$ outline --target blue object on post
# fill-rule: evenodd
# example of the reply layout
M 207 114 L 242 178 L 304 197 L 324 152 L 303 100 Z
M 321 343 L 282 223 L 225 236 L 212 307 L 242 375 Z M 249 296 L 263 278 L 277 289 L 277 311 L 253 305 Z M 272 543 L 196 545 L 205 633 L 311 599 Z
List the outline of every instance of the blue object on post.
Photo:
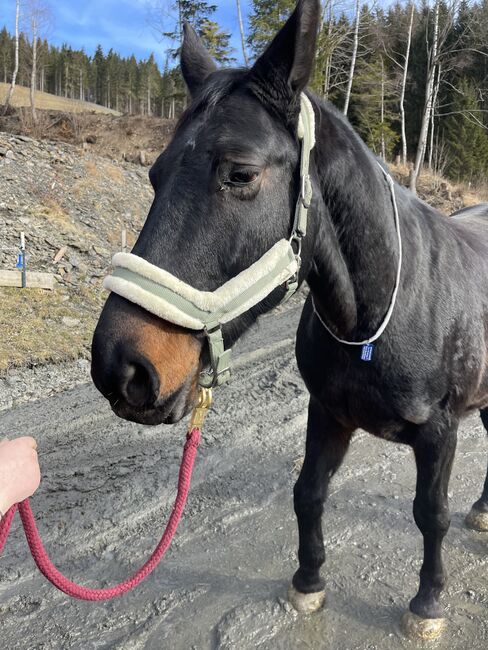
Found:
M 17 258 L 16 268 L 19 269 L 23 269 L 24 264 L 23 259 L 23 253 L 22 251 L 18 253 Z

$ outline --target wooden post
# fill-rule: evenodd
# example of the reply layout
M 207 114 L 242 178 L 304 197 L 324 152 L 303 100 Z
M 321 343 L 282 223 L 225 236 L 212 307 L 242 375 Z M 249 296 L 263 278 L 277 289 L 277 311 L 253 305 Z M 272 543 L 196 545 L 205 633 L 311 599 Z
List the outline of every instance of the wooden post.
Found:
M 22 267 L 21 271 L 22 283 L 22 288 L 27 288 L 27 281 L 26 262 L 25 239 L 25 233 L 21 231 L 20 236 L 20 247 L 22 258 Z
M 126 228 L 123 228 L 121 232 L 121 247 L 123 253 L 127 252 L 127 232 Z

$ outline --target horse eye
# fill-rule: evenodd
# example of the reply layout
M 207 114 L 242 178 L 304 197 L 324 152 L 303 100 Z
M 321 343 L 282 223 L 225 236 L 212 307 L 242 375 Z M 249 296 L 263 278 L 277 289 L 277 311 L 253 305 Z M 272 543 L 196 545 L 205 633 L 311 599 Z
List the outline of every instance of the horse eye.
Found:
M 228 182 L 232 185 L 244 185 L 249 184 L 253 182 L 258 178 L 259 174 L 258 170 L 252 169 L 235 169 L 230 172 L 228 178 Z

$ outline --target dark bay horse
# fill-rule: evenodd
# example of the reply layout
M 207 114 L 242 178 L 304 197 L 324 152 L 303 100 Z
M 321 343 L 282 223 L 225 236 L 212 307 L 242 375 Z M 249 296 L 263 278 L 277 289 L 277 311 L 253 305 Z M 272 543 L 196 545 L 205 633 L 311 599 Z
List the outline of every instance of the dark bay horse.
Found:
M 299 282 L 307 281 L 311 291 L 303 310 L 296 343 L 297 363 L 310 394 L 305 460 L 293 494 L 299 532 L 299 567 L 293 578 L 292 601 L 298 609 L 309 611 L 323 604 L 324 582 L 319 573 L 325 558 L 321 519 L 329 482 L 341 464 L 355 430 L 361 428 L 379 437 L 412 447 L 418 472 L 413 514 L 425 542 L 418 594 L 411 601 L 407 624 L 420 635 L 436 635 L 445 612 L 438 599 L 446 581 L 440 548 L 450 523 L 447 492 L 460 418 L 478 408 L 488 429 L 488 205 L 447 218 L 395 183 L 393 195 L 378 162 L 341 114 L 331 105 L 308 93 L 315 115 L 316 144 L 311 157 L 313 196 L 307 234 L 303 241 Z M 250 70 L 218 70 L 191 28 L 186 27 L 181 67 L 193 101 L 179 122 L 172 140 L 149 172 L 156 198 L 132 252 L 200 290 L 212 291 L 256 261 L 281 238 L 289 236 L 299 183 L 297 125 L 301 93 L 307 84 L 313 64 L 319 12 L 318 0 L 300 0 L 293 15 Z M 97 387 L 109 399 L 117 416 L 148 424 L 177 422 L 189 411 L 195 401 L 199 374 L 209 361 L 204 335 L 174 325 L 111 293 L 102 312 L 93 340 L 92 376 Z M 336 336 L 354 342 L 370 337 L 382 323 L 391 300 L 400 258 L 392 197 L 398 206 L 403 257 L 397 301 L 387 328 L 376 343 L 371 361 L 361 361 L 361 348 L 336 341 L 323 324 Z M 278 288 L 265 300 L 223 328 L 227 348 L 256 320 L 278 302 L 284 290 Z M 475 527 L 488 531 L 488 479 L 481 497 L 474 505 L 468 520 Z

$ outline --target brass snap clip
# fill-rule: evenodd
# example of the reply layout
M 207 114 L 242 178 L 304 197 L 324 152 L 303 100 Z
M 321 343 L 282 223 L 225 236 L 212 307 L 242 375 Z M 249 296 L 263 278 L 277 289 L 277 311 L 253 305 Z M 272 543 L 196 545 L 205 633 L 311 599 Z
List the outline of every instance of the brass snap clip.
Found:
M 212 403 L 212 388 L 206 388 L 201 386 L 199 389 L 198 401 L 192 412 L 189 428 L 189 432 L 196 428 L 201 430 L 208 411 Z

